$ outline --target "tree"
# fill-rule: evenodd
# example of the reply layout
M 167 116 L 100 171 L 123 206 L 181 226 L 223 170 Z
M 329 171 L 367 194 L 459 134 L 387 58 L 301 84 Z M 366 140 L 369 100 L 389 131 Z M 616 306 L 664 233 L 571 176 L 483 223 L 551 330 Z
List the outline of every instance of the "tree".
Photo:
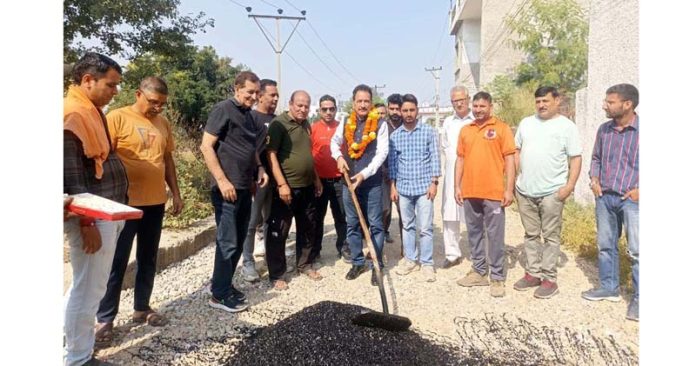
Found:
M 176 55 L 193 42 L 190 37 L 198 31 L 205 31 L 206 27 L 215 25 L 213 19 L 206 19 L 203 12 L 190 16 L 181 16 L 178 11 L 179 0 L 64 0 L 64 62 L 68 63 L 76 61 L 85 51 L 90 50 L 104 53 L 111 56 L 116 55 L 129 59 L 147 52 L 152 52 L 162 55 Z M 96 43 L 96 46 L 88 46 L 84 43 Z
M 531 4 L 521 10 L 517 17 L 509 16 L 506 20 L 506 24 L 519 35 L 519 39 L 512 42 L 515 47 L 527 53 L 529 61 L 519 65 L 516 70 L 518 75 L 515 80 L 518 85 L 526 84 L 539 85 L 556 85 L 563 91 L 574 92 L 586 85 L 587 60 L 588 48 L 587 40 L 589 27 L 585 11 L 573 0 L 531 0 Z
M 208 114 L 214 104 L 231 96 L 233 80 L 239 72 L 247 68 L 242 65 L 232 66 L 231 58 L 218 56 L 213 48 L 209 46 L 199 49 L 193 46 L 187 46 L 182 53 L 176 57 L 157 55 L 147 53 L 132 60 L 127 66 L 123 76 L 122 89 L 116 98 L 111 108 L 132 104 L 134 99 L 133 95 L 141 80 L 147 76 L 156 75 L 166 80 L 169 88 L 169 98 L 166 113 L 169 120 L 179 125 L 191 134 L 195 135 L 207 119 Z

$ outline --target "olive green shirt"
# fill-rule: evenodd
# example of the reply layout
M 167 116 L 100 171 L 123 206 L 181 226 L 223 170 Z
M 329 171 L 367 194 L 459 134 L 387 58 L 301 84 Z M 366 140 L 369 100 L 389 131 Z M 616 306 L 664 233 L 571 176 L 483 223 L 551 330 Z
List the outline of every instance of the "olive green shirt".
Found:
M 288 112 L 284 112 L 273 119 L 269 124 L 266 145 L 267 151 L 275 151 L 284 176 L 288 184 L 292 188 L 301 188 L 313 185 L 315 177 L 314 164 L 312 154 L 311 129 L 307 119 L 300 122 L 295 121 Z

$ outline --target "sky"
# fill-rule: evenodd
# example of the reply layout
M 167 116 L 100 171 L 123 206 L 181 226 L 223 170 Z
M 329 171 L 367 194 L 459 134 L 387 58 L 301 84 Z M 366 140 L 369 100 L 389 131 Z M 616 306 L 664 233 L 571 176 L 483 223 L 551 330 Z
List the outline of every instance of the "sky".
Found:
M 179 9 L 181 14 L 202 12 L 215 20 L 215 27 L 193 37 L 195 44 L 201 46 L 209 45 L 214 47 L 219 55 L 233 58 L 233 64 L 243 63 L 262 78 L 277 79 L 276 54 L 244 7 L 252 7 L 251 14 L 276 15 L 278 6 L 286 16 L 302 16 L 297 9 L 306 10 L 306 21 L 301 21 L 282 55 L 281 66 L 281 105 L 286 105 L 286 99 L 292 91 L 300 89 L 308 90 L 314 103 L 324 94 L 330 94 L 340 100 L 350 99 L 353 88 L 358 84 L 386 86 L 378 89 L 384 98 L 393 93 L 413 93 L 420 102 L 435 103 L 435 81 L 432 73 L 424 71 L 426 67 L 442 67 L 440 83 L 441 106 L 449 106 L 446 95 L 454 82 L 454 37 L 449 35 L 448 20 L 449 0 L 417 1 L 369 1 L 267 0 L 182 0 Z M 274 19 L 259 19 L 275 44 L 276 24 Z M 295 21 L 281 20 L 281 41 L 285 41 L 292 31 Z

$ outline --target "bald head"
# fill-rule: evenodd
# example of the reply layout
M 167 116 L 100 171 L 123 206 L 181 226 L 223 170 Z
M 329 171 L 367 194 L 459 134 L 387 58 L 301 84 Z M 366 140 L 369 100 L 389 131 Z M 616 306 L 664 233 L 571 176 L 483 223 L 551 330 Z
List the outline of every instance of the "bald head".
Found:
M 289 113 L 297 123 L 307 119 L 311 102 L 311 98 L 307 92 L 303 90 L 295 90 L 291 95 L 289 105 Z

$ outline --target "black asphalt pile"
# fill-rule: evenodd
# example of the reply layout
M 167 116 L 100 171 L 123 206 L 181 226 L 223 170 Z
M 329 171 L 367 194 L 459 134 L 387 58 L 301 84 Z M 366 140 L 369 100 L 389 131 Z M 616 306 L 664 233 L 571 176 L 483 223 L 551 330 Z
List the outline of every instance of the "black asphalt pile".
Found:
M 475 362 L 484 361 L 492 365 L 638 365 L 638 356 L 628 347 L 618 344 L 613 337 L 596 335 L 588 331 L 575 331 L 568 328 L 554 328 L 546 326 L 538 327 L 523 319 L 508 314 L 498 315 L 487 314 L 482 318 L 473 319 L 463 318 L 454 318 L 464 354 Z
M 461 365 L 473 363 L 462 357 L 462 351 L 450 345 L 423 338 L 417 333 L 411 330 L 404 332 L 392 332 L 381 329 L 362 327 L 352 324 L 351 319 L 362 311 L 370 310 L 360 306 L 325 301 L 306 308 L 271 326 L 262 329 L 239 345 L 235 354 L 226 361 L 228 365 L 422 365 Z

